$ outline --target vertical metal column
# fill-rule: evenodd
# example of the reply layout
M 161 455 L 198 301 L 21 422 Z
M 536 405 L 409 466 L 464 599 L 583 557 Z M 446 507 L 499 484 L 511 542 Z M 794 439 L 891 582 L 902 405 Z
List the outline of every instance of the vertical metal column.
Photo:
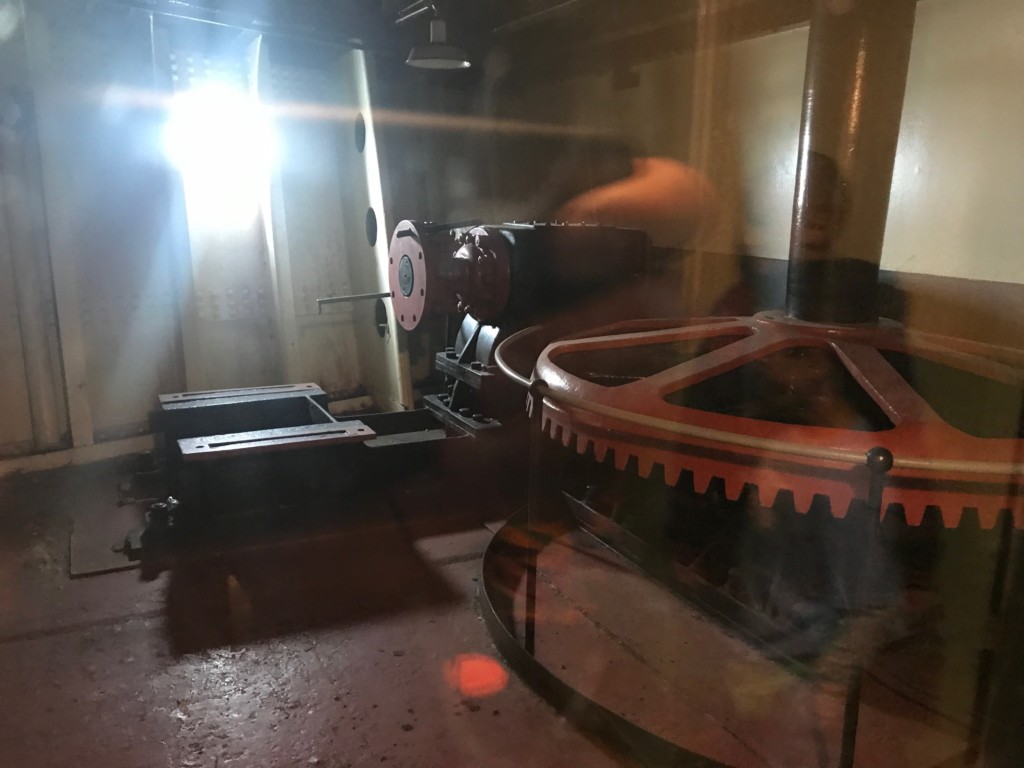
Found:
M 858 660 L 852 668 L 848 677 L 844 708 L 843 727 L 840 747 L 839 768 L 854 768 L 861 696 L 865 671 L 863 660 Z M 866 463 L 869 479 L 867 498 L 868 517 L 866 522 L 871 526 L 870 535 L 876 537 L 881 535 L 881 527 L 883 495 L 888 473 L 893 468 L 894 456 L 888 449 L 878 447 L 869 451 L 866 456 Z M 862 568 L 862 574 L 867 575 L 871 574 L 877 566 L 871 557 L 876 548 L 869 544 L 866 549 L 867 555 Z
M 816 0 L 810 28 L 787 289 L 787 314 L 797 319 L 825 323 L 867 323 L 876 322 L 878 276 L 914 26 L 916 0 Z

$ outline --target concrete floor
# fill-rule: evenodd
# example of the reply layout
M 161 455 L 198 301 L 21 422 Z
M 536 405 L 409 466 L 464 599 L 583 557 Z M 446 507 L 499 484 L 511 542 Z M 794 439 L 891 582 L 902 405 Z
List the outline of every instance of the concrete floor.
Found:
M 93 504 L 97 514 L 115 498 L 124 463 L 114 462 L 10 478 L 0 484 L 0 767 L 89 766 L 119 767 L 300 766 L 611 766 L 625 763 L 570 726 L 503 667 L 476 608 L 480 557 L 491 535 L 482 524 L 509 512 L 484 499 L 466 501 L 455 511 L 438 487 L 415 481 L 390 489 L 385 500 L 338 535 L 254 549 L 188 564 L 147 583 L 135 570 L 71 581 L 68 571 L 68 543 L 72 515 Z
M 73 524 L 94 533 L 97 553 L 132 513 L 114 505 L 127 464 L 112 462 L 0 480 L 0 768 L 36 766 L 172 767 L 269 766 L 614 766 L 634 763 L 577 730 L 505 668 L 478 613 L 480 558 L 492 535 L 486 526 L 514 512 L 522 495 L 451 490 L 434 475 L 407 476 L 375 493 L 353 499 L 330 528 L 192 558 L 148 582 L 134 570 L 80 579 L 69 578 L 69 536 Z M 556 541 L 541 553 L 537 658 L 575 690 L 687 750 L 741 768 L 801 768 L 835 764 L 842 704 L 822 708 L 816 687 L 762 656 L 580 531 Z M 962 751 L 975 677 L 973 644 L 953 656 L 955 634 L 944 632 L 942 675 L 931 672 L 927 645 L 910 645 L 876 659 L 865 686 L 857 748 L 858 766 L 906 768 L 944 764 Z M 934 709 L 944 691 L 932 688 L 936 679 L 960 681 L 947 694 L 957 706 Z M 980 583 L 969 594 L 986 594 Z
M 581 694 L 689 752 L 735 768 L 827 768 L 839 767 L 845 688 L 798 672 L 792 666 L 771 660 L 739 636 L 635 569 L 627 560 L 579 529 L 559 535 L 539 556 L 540 583 L 537 600 L 537 659 Z M 868 768 L 924 768 L 957 764 L 966 746 L 966 726 L 934 712 L 932 697 L 921 693 L 921 683 L 931 679 L 914 660 L 921 655 L 921 641 L 900 649 L 888 649 L 875 657 L 863 683 L 854 764 Z M 818 663 L 846 663 L 855 650 L 857 627 L 855 620 Z M 885 666 L 896 666 L 902 675 L 882 677 Z

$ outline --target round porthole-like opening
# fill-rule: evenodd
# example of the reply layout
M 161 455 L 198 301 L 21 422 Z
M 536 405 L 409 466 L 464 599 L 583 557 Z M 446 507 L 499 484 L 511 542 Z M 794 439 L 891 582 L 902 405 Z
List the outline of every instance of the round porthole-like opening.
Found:
M 378 225 L 376 213 L 371 206 L 366 213 L 366 234 L 370 246 L 375 246 L 377 241 L 378 233 Z
M 362 153 L 365 149 L 366 140 L 367 136 L 367 132 L 365 120 L 361 113 L 355 117 L 354 134 L 355 145 L 358 152 Z

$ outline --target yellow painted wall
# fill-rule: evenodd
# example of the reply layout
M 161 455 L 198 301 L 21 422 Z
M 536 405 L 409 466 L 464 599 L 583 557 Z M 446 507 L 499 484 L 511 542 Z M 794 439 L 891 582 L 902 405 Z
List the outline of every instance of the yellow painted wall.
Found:
M 1024 122 L 1024 4 L 1010 0 L 924 0 L 919 3 L 882 266 L 887 270 L 1024 284 L 1024 259 L 1019 248 L 1024 239 L 1024 220 L 1019 211 L 1024 185 L 1024 155 L 1020 145 Z M 741 158 L 748 238 L 758 256 L 787 258 L 807 36 L 805 27 L 731 45 L 731 102 Z

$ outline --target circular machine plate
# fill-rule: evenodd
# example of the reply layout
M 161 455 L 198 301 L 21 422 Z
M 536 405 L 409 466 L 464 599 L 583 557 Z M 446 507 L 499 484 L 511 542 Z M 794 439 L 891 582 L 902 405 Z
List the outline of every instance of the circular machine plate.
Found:
M 425 313 L 428 288 L 428 275 L 425 263 L 423 241 L 420 233 L 413 222 L 403 221 L 396 229 L 389 248 L 389 284 L 396 320 L 405 331 L 412 331 L 417 328 Z
M 890 450 L 896 461 L 885 479 L 881 509 L 883 514 L 898 504 L 910 525 L 919 525 L 930 507 L 939 511 L 946 527 L 958 526 L 965 514 L 976 515 L 982 528 L 993 528 L 1002 512 L 1010 510 L 1018 527 L 1024 526 L 1024 352 L 906 330 L 893 322 L 867 326 L 827 326 L 790 320 L 779 313 L 764 313 L 751 318 L 712 318 L 666 326 L 665 321 L 609 327 L 549 345 L 537 360 L 535 375 L 546 383 L 552 393 L 544 400 L 544 427 L 554 439 L 603 461 L 611 451 L 617 469 L 632 467 L 645 479 L 659 465 L 668 484 L 675 485 L 684 472 L 692 473 L 695 492 L 703 493 L 713 478 L 722 478 L 727 498 L 735 501 L 748 485 L 755 487 L 761 504 L 770 507 L 780 492 L 791 491 L 796 508 L 805 513 L 817 495 L 827 496 L 833 516 L 844 517 L 854 499 L 867 499 L 871 479 L 865 457 L 874 447 Z

